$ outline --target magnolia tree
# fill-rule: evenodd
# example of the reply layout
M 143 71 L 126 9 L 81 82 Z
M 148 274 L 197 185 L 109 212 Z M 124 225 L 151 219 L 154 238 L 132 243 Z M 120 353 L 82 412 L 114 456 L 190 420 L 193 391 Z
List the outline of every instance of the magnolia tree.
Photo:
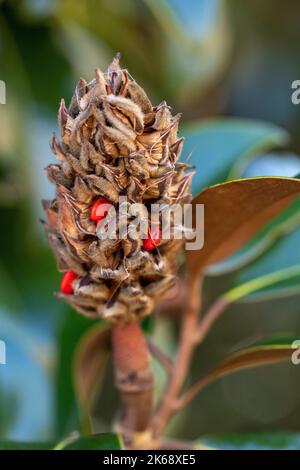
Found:
M 89 442 L 98 442 L 98 448 L 194 449 L 195 443 L 166 438 L 166 429 L 172 418 L 191 402 L 210 382 L 244 368 L 291 359 L 295 343 L 290 339 L 281 342 L 267 341 L 250 345 L 227 358 L 212 370 L 187 386 L 187 381 L 194 351 L 205 339 L 214 323 L 230 304 L 254 292 L 298 279 L 300 272 L 299 266 L 283 269 L 235 286 L 218 298 L 204 312 L 202 306 L 205 274 L 210 267 L 230 258 L 258 234 L 296 201 L 300 191 L 300 179 L 268 177 L 235 180 L 207 187 L 192 197 L 192 183 L 204 169 L 197 168 L 197 162 L 184 151 L 184 137 L 178 137 L 179 115 L 173 116 L 166 102 L 153 106 L 143 89 L 120 64 L 118 54 L 104 74 L 98 68 L 92 81 L 79 80 L 69 107 L 62 99 L 58 115 L 62 137 L 53 137 L 52 148 L 59 163 L 47 166 L 48 175 L 56 188 L 55 199 L 43 202 L 46 214 L 45 229 L 57 261 L 58 270 L 62 272 L 61 290 L 55 295 L 71 305 L 77 313 L 100 321 L 85 336 L 77 351 L 75 383 L 86 431 L 93 435 L 93 413 L 100 381 L 111 348 L 115 387 L 118 391 L 120 404 L 110 434 L 91 437 Z M 173 310 L 180 313 L 180 328 L 176 353 L 172 358 L 153 341 L 144 320 Z M 160 362 L 166 373 L 165 387 L 158 394 L 152 359 Z M 83 438 L 71 434 L 56 448 L 76 448 Z

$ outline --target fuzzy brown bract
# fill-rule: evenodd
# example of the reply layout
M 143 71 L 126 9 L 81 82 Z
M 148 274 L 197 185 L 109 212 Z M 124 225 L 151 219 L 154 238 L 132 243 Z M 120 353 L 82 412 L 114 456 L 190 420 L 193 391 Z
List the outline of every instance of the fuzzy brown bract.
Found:
M 105 197 L 119 210 L 119 196 L 126 196 L 129 202 L 164 204 L 183 204 L 190 201 L 190 191 L 191 173 L 187 174 L 188 165 L 178 161 L 183 147 L 183 139 L 177 136 L 180 115 L 172 117 L 169 106 L 164 102 L 154 108 L 144 90 L 132 79 L 127 70 L 120 69 L 118 54 L 104 75 L 98 68 L 95 77 L 90 83 L 80 79 L 68 109 L 62 99 L 58 115 L 61 132 L 61 142 L 54 136 L 52 142 L 52 148 L 59 163 L 47 166 L 48 177 L 56 185 L 56 198 L 51 201 L 43 201 L 47 217 L 45 226 L 49 242 L 56 257 L 59 271 L 73 270 L 79 277 L 73 281 L 73 291 L 72 295 L 56 294 L 86 316 L 103 318 L 114 321 L 129 321 L 152 313 L 156 299 L 168 290 L 174 281 L 177 268 L 176 258 L 183 241 L 163 239 L 153 251 L 144 251 L 141 239 L 122 238 L 101 240 L 96 233 L 96 224 L 90 217 L 91 207 L 96 198 Z

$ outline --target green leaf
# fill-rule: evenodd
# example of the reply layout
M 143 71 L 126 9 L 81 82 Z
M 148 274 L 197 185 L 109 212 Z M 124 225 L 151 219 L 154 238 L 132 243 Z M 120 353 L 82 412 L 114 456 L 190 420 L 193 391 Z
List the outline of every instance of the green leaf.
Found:
M 243 433 L 214 436 L 207 436 L 197 442 L 196 449 L 207 446 L 211 446 L 220 450 L 300 450 L 300 435 L 294 432 L 283 431 L 267 432 L 263 432 L 259 432 Z
M 259 277 L 243 284 L 239 285 L 227 292 L 224 296 L 229 302 L 233 302 L 254 293 L 260 292 L 260 297 L 262 294 L 262 289 L 264 296 L 269 288 L 277 289 L 276 295 L 278 296 L 278 289 L 288 290 L 288 288 L 290 293 L 300 292 L 300 265 L 283 270 L 276 271 L 267 275 Z
M 51 450 L 55 446 L 55 442 L 20 442 L 4 441 L 0 441 L 0 451 L 7 450 Z
M 73 441 L 72 438 L 67 438 L 63 441 L 54 447 L 55 450 L 122 450 L 123 446 L 121 438 L 118 434 L 112 433 L 106 433 L 104 434 L 99 434 L 91 436 L 76 438 Z
M 243 179 L 216 185 L 206 189 L 193 200 L 193 211 L 195 212 L 197 204 L 204 204 L 204 245 L 202 249 L 196 250 L 187 250 L 186 255 L 188 269 L 195 274 L 205 267 L 223 260 L 231 255 L 247 242 L 267 223 L 293 202 L 300 193 L 300 180 L 288 178 L 262 177 L 258 178 Z M 197 222 L 194 213 L 194 226 Z
M 189 0 L 189 5 L 179 0 L 144 0 L 157 22 L 161 27 L 164 44 L 164 56 L 168 66 L 168 70 L 172 72 L 172 80 L 167 79 L 166 88 L 168 92 L 172 91 L 175 100 L 181 104 L 180 109 L 184 106 L 190 107 L 195 105 L 195 95 L 204 97 L 206 89 L 216 82 L 228 63 L 232 46 L 232 38 L 226 16 L 226 11 L 222 1 L 200 0 Z
M 80 421 L 74 387 L 72 365 L 74 358 L 75 350 L 78 342 L 86 330 L 88 330 L 95 322 L 82 316 L 69 309 L 67 314 L 64 318 L 58 336 L 58 355 L 56 377 L 56 433 L 62 436 L 80 427 Z
M 121 450 L 123 447 L 122 439 L 117 433 L 105 433 L 91 436 L 86 436 L 78 437 L 77 434 L 71 435 L 67 437 L 59 443 L 51 442 L 22 442 L 0 441 L 0 451 L 3 450 Z
M 155 320 L 154 315 L 149 315 L 147 316 L 141 320 L 141 325 L 144 332 L 147 336 L 151 335 L 153 333 L 155 325 Z
M 99 388 L 103 379 L 107 362 L 110 352 L 110 329 L 102 324 L 98 324 L 88 330 L 80 341 L 76 349 L 74 361 L 74 377 L 75 387 L 79 404 L 80 404 L 83 424 L 85 428 L 89 429 L 89 416 L 91 415 L 92 407 L 96 392 L 99 392 Z
M 10 312 L 20 312 L 22 304 L 21 301 L 18 290 L 16 286 L 13 278 L 12 278 L 2 262 L 0 262 L 0 291 L 1 307 L 6 309 Z
M 229 170 L 236 161 L 249 155 L 256 155 L 274 147 L 281 146 L 287 142 L 288 136 L 285 131 L 273 125 L 267 123 L 242 119 L 217 119 L 199 123 L 190 124 L 183 129 L 183 134 L 185 137 L 184 156 L 191 154 L 189 163 L 196 166 L 196 173 L 193 178 L 192 190 L 194 195 L 201 191 L 204 187 L 226 180 Z

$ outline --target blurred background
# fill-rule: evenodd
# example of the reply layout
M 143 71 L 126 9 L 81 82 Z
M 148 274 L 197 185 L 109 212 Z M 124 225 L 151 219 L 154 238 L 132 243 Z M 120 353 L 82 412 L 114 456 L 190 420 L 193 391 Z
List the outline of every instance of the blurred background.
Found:
M 0 79 L 6 83 L 6 104 L 0 105 L 0 339 L 6 342 L 7 365 L 0 365 L 0 439 L 31 440 L 55 439 L 79 427 L 79 417 L 72 382 L 72 361 L 76 343 L 90 324 L 52 296 L 61 281 L 39 220 L 42 216 L 41 199 L 53 197 L 53 188 L 46 178 L 44 167 L 54 160 L 49 144 L 53 131 L 58 132 L 56 114 L 61 97 L 69 101 L 78 78 L 92 79 L 95 67 L 106 68 L 117 51 L 121 52 L 123 65 L 146 90 L 155 104 L 165 99 L 175 112 L 183 112 L 182 134 L 186 136 L 185 156 L 191 151 L 198 173 L 195 183 L 195 193 L 205 185 L 235 177 L 266 175 L 294 176 L 300 172 L 300 107 L 291 103 L 292 82 L 300 77 L 299 42 L 300 2 L 289 0 L 288 7 L 278 0 L 118 0 L 0 0 Z M 278 430 L 300 431 L 300 366 L 278 365 L 240 373 L 212 385 L 171 425 L 170 434 L 193 439 L 203 435 Z M 190 375 L 192 381 L 232 350 L 252 339 L 260 339 L 262 335 L 290 333 L 300 336 L 300 297 L 296 288 L 282 294 L 247 300 L 232 307 L 217 324 L 197 355 Z M 299 261 L 299 219 L 291 229 L 283 230 L 270 240 L 267 251 L 259 250 L 247 258 L 247 267 L 213 267 L 207 276 L 206 293 L 208 303 L 239 279 L 248 279 L 260 273 Z M 108 374 L 96 418 L 98 430 L 108 430 L 117 397 L 110 391 L 111 379 Z M 176 334 L 171 318 L 162 316 L 154 327 L 156 340 L 173 354 Z M 287 445 L 283 434 L 274 444 Z M 162 372 L 157 369 L 158 382 L 162 381 Z

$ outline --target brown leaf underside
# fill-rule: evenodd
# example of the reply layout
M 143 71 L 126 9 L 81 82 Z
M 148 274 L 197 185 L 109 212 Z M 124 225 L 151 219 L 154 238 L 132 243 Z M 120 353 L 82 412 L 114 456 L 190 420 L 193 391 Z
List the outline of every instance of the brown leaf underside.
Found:
M 264 177 L 239 180 L 210 187 L 198 195 L 193 201 L 193 214 L 195 214 L 195 204 L 204 204 L 204 246 L 200 251 L 186 251 L 188 269 L 195 273 L 207 266 L 221 261 L 230 256 L 247 242 L 266 224 L 290 204 L 300 193 L 300 180 L 286 178 Z
M 286 360 L 290 358 L 292 352 L 291 348 L 281 347 L 283 348 L 272 348 L 270 349 L 266 348 L 249 350 L 249 351 L 239 354 L 233 356 L 229 358 L 222 363 L 212 372 L 211 377 L 222 377 L 231 373 L 238 370 L 274 363 Z
M 236 354 L 226 359 L 220 364 L 210 373 L 203 377 L 190 388 L 178 401 L 178 409 L 181 409 L 188 405 L 201 391 L 216 380 L 236 372 L 250 368 L 272 364 L 278 363 L 286 360 L 290 360 L 292 349 L 289 347 L 277 347 L 271 346 L 270 348 L 266 347 L 249 349 Z

